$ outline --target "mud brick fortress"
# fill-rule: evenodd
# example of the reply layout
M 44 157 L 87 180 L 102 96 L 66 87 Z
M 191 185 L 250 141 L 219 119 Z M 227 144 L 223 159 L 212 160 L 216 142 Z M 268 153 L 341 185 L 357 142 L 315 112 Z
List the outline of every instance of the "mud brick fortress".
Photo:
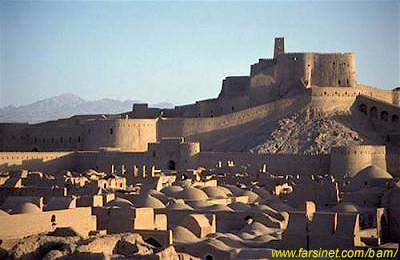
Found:
M 286 53 L 283 38 L 276 38 L 273 59 L 261 59 L 250 67 L 250 76 L 230 76 L 223 80 L 221 91 L 217 98 L 199 101 L 194 104 L 177 106 L 173 109 L 150 108 L 145 104 L 134 104 L 132 111 L 116 115 L 77 115 L 70 118 L 36 124 L 0 124 L 0 167 L 36 166 L 47 165 L 60 169 L 71 163 L 75 169 L 85 170 L 91 168 L 105 171 L 123 167 L 129 172 L 135 167 L 151 169 L 154 165 L 157 169 L 186 169 L 190 167 L 209 167 L 220 162 L 225 165 L 229 161 L 233 161 L 236 166 L 244 165 L 259 169 L 268 164 L 268 170 L 274 173 L 331 174 L 336 176 L 353 175 L 366 166 L 374 164 L 386 169 L 394 176 L 400 176 L 399 146 L 400 142 L 400 89 L 386 90 L 359 84 L 356 79 L 355 55 L 351 53 L 334 53 L 330 54 L 310 53 Z M 244 132 L 254 129 L 262 122 L 273 122 L 291 113 L 299 111 L 306 108 L 317 113 L 329 113 L 333 111 L 340 111 L 346 114 L 350 121 L 355 120 L 364 128 L 368 128 L 381 138 L 381 142 L 368 143 L 367 139 L 363 144 L 349 147 L 333 147 L 329 154 L 306 155 L 285 153 L 250 154 L 245 148 L 246 139 L 251 139 L 252 135 L 243 136 Z
M 359 84 L 356 77 L 355 55 L 351 53 L 287 53 L 283 38 L 276 38 L 273 59 L 261 59 L 250 67 L 250 76 L 225 77 L 219 97 L 168 109 L 152 108 L 145 104 L 133 104 L 132 110 L 121 114 L 76 115 L 69 118 L 35 124 L 0 123 L 0 258 L 25 259 L 104 259 L 124 257 L 131 259 L 272 259 L 272 249 L 399 249 L 400 236 L 400 89 L 386 90 Z

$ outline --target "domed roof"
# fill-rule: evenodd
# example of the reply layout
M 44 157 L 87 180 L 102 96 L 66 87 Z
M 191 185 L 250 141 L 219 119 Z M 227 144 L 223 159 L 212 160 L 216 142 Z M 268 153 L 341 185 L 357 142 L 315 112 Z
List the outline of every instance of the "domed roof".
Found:
M 167 206 L 166 208 L 170 209 L 181 210 L 193 210 L 193 208 L 188 205 L 187 204 L 183 202 L 171 201 Z
M 229 197 L 233 196 L 232 191 L 227 188 L 223 186 L 218 186 L 219 189 L 225 192 L 225 195 L 226 193 L 228 197 Z
M 242 243 L 243 240 L 240 237 L 239 240 L 233 240 L 226 236 L 223 236 L 216 238 L 221 241 L 228 246 L 232 248 L 241 248 L 246 247 L 245 244 Z
M 274 232 L 277 230 L 269 228 L 259 222 L 255 221 L 254 222 L 248 225 L 245 225 L 241 230 L 241 232 L 245 232 L 257 234 L 259 235 L 264 234 L 269 234 Z
M 212 205 L 206 208 L 206 209 L 210 211 L 234 211 L 231 208 L 225 205 Z
M 233 195 L 236 196 L 241 196 L 243 194 L 244 190 L 242 190 L 242 189 L 238 187 L 233 185 L 228 184 L 226 185 L 222 186 L 230 190 Z
M 198 239 L 191 231 L 184 227 L 180 226 L 177 226 L 172 229 L 173 237 L 174 242 L 183 243 L 191 243 L 199 241 L 199 237 Z
M 260 197 L 259 196 L 259 195 L 254 192 L 250 191 L 246 191 L 241 195 L 246 196 L 248 196 L 248 201 L 251 205 L 252 204 L 258 201 Z
M 186 188 L 177 194 L 177 198 L 180 198 L 186 200 L 207 200 L 208 198 L 207 194 L 201 190 L 196 188 L 191 187 L 187 187 L 189 188 Z
M 235 202 L 233 203 L 232 203 L 228 205 L 231 209 L 239 211 L 247 211 L 251 209 L 252 208 L 248 205 L 244 203 L 240 202 Z
M 118 197 L 113 200 L 108 202 L 106 205 L 108 207 L 121 207 L 119 208 L 126 207 L 134 207 L 134 206 L 129 200 L 122 198 Z
M 41 212 L 40 208 L 36 205 L 33 203 L 29 202 L 25 202 L 25 203 L 20 204 L 13 210 L 12 211 L 13 214 L 24 214 L 33 213 L 37 213 Z
M 276 198 L 275 196 L 271 194 L 268 190 L 267 190 L 263 188 L 259 187 L 254 190 L 254 191 L 258 196 L 264 200 L 275 200 Z
M 150 195 L 146 194 L 145 194 L 135 201 L 135 206 L 138 207 L 157 208 L 165 208 L 165 206 L 163 202 L 162 202 L 158 199 Z
M 228 196 L 228 195 L 225 190 L 220 188 L 221 187 L 210 186 L 206 186 L 208 187 L 205 187 L 201 190 L 204 191 L 206 193 L 209 198 L 217 198 L 215 199 L 222 198 L 227 198 Z
M 332 209 L 337 212 L 348 213 L 355 213 L 359 212 L 359 211 L 358 207 L 354 204 L 350 202 L 342 202 L 338 204 Z
M 358 174 L 354 177 L 356 178 L 360 178 L 360 177 L 366 180 L 381 179 L 392 179 L 393 177 L 386 171 L 374 165 L 371 165 L 358 172 Z
M 254 240 L 266 243 L 267 242 L 269 242 L 273 240 L 278 240 L 277 238 L 269 234 L 264 234 L 259 236 L 255 238 L 254 239 Z
M 188 203 L 191 207 L 196 208 L 196 209 L 209 207 L 211 204 L 206 201 L 188 201 Z
M 179 186 L 174 185 L 172 186 L 168 186 L 162 189 L 161 188 L 161 192 L 165 194 L 166 196 L 170 197 L 174 197 L 180 192 L 184 189 L 183 188 Z

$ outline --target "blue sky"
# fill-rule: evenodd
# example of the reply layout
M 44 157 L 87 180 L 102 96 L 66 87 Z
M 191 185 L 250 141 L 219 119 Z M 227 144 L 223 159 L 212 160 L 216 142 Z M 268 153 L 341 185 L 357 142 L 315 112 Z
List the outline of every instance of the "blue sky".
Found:
M 258 58 L 273 56 L 273 38 L 279 36 L 285 37 L 287 52 L 313 51 L 320 52 L 355 52 L 357 57 L 358 82 L 389 89 L 399 85 L 400 70 L 399 66 L 400 56 L 400 1 L 331 1 L 229 2 L 24 2 L 0 1 L 0 58 L 0 106 L 25 104 L 63 93 L 75 93 L 86 99 L 110 98 L 125 99 L 138 99 L 154 102 L 168 101 L 177 104 L 189 103 L 199 99 L 217 96 L 223 78 L 230 75 L 248 75 L 250 64 L 257 62 Z

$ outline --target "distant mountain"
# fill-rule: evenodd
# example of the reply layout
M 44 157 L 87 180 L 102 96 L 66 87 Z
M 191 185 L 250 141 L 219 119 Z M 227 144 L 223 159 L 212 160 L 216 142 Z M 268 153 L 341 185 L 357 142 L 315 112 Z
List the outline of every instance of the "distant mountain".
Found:
M 143 103 L 143 101 L 137 100 L 127 100 L 123 101 L 112 99 L 103 99 L 92 101 L 88 101 L 82 98 L 77 95 L 68 93 L 38 101 L 28 105 L 20 106 L 9 106 L 0 108 L 0 122 L 24 122 L 35 123 L 69 117 L 74 115 L 89 114 L 113 114 L 131 111 L 133 103 Z M 157 104 L 150 104 L 151 107 L 170 108 L 174 108 L 173 104 L 165 102 L 162 102 Z

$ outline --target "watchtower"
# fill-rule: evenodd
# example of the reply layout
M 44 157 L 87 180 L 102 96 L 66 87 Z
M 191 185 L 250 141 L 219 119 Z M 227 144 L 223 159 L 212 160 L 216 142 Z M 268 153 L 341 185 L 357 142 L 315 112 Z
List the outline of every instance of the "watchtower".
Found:
M 274 59 L 276 59 L 278 55 L 285 53 L 284 42 L 284 38 L 282 37 L 279 37 L 275 38 L 274 55 Z

